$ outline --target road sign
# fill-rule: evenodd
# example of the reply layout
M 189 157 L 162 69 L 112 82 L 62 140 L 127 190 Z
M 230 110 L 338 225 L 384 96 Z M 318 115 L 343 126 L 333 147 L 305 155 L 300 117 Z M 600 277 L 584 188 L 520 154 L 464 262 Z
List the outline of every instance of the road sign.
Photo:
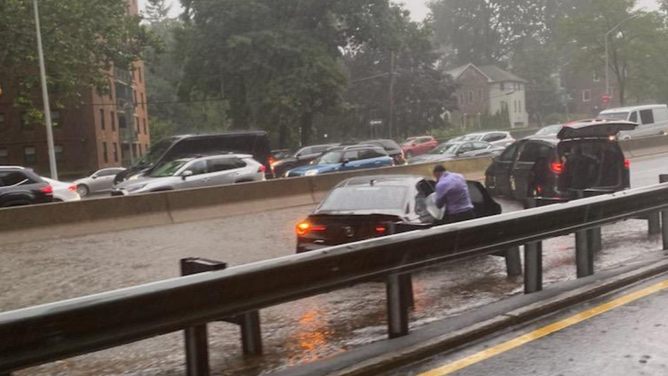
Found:
M 603 104 L 608 105 L 611 99 L 612 98 L 608 95 L 603 95 Z
M 378 126 L 383 124 L 383 121 L 381 120 L 371 120 L 369 123 L 370 126 Z

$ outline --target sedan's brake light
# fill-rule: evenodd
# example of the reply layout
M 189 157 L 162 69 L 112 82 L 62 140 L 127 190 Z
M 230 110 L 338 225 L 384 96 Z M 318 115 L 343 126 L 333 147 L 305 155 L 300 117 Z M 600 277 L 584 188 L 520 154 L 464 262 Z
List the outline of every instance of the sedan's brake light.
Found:
M 386 233 L 387 229 L 385 226 L 377 226 L 375 229 L 378 234 L 382 234 Z
M 260 173 L 265 173 L 266 171 L 266 166 L 262 165 L 260 165 L 257 172 Z
M 563 164 L 558 162 L 554 162 L 556 163 L 552 163 L 550 166 L 551 171 L 557 174 L 559 174 L 563 172 Z
M 40 192 L 41 192 L 48 195 L 52 195 L 53 193 L 53 187 L 51 185 L 47 185 L 47 186 L 40 188 Z
M 631 164 L 629 159 L 625 159 L 624 164 L 625 169 L 630 169 Z
M 310 232 L 318 232 L 325 231 L 326 227 L 324 226 L 311 224 L 311 223 L 307 221 L 303 221 L 296 225 L 296 231 L 297 235 L 301 236 L 305 235 Z
M 76 185 L 70 185 L 68 188 L 69 191 L 76 192 L 77 190 L 77 189 Z

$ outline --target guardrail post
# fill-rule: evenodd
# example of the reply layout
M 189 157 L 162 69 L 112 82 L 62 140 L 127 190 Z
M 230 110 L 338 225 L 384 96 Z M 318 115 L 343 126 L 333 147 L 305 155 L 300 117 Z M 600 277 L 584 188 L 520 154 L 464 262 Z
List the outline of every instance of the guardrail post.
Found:
M 505 253 L 505 257 L 507 272 L 508 277 L 514 277 L 522 275 L 522 263 L 520 255 L 520 251 L 519 246 L 515 246 L 507 249 Z
M 208 341 L 207 325 L 203 324 L 184 329 L 185 342 L 186 364 L 186 371 L 188 376 L 209 376 L 210 372 L 209 364 Z M 184 276 L 191 275 L 210 271 L 226 269 L 227 264 L 215 261 L 193 258 L 180 259 L 181 275 Z
M 242 345 L 244 354 L 252 356 L 262 355 L 263 351 L 262 343 L 261 328 L 260 316 L 258 311 L 253 311 L 239 316 L 239 324 L 241 328 Z
M 662 210 L 661 213 L 662 238 L 663 242 L 663 248 L 664 250 L 668 250 L 668 208 L 667 210 Z M 660 175 L 660 183 L 668 183 L 668 175 Z
M 402 283 L 402 275 L 395 274 L 387 277 L 386 285 L 388 330 L 389 338 L 395 338 L 404 336 L 409 333 L 409 308 L 407 296 L 413 292 L 407 291 L 407 287 L 406 283 Z
M 526 243 L 524 246 L 524 290 L 525 294 L 537 292 L 543 290 L 543 275 L 542 252 L 542 241 Z M 525 204 L 526 209 L 538 207 L 536 199 L 528 199 Z
M 587 230 L 587 237 L 588 247 L 591 253 L 597 252 L 602 250 L 602 227 L 599 226 L 595 228 Z M 589 192 L 585 191 L 584 197 L 591 197 L 596 196 L 596 192 Z
M 577 278 L 583 278 L 594 274 L 594 253 L 589 240 L 590 230 L 580 230 L 575 233 L 576 257 Z M 585 197 L 584 191 L 576 191 L 576 199 L 581 199 Z
M 648 234 L 651 235 L 657 235 L 662 233 L 661 226 L 661 212 L 653 212 L 655 213 L 650 213 L 648 216 Z

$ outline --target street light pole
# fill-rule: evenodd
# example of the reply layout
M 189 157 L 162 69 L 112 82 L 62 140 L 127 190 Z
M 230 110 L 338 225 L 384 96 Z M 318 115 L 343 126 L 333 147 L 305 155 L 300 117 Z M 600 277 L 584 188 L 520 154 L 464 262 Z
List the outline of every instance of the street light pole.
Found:
M 58 176 L 56 160 L 53 134 L 51 114 L 47 84 L 42 42 L 41 35 L 41 30 L 39 20 L 39 13 L 37 0 L 33 0 L 35 19 L 39 61 L 41 85 L 46 126 L 47 141 L 51 178 L 58 181 Z
M 609 71 L 609 42 L 608 42 L 610 34 L 614 32 L 626 22 L 631 20 L 640 16 L 639 14 L 635 14 L 623 20 L 605 34 L 605 73 L 606 95 L 610 96 Z

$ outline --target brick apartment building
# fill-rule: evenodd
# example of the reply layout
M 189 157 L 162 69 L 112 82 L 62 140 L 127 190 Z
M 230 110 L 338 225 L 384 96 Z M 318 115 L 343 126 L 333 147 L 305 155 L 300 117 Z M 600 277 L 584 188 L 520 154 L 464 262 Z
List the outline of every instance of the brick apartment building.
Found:
M 150 128 L 148 122 L 148 111 L 146 103 L 145 71 L 143 62 L 136 62 L 134 72 L 113 68 L 109 73 L 112 91 L 108 94 L 100 94 L 94 89 L 85 89 L 81 92 L 83 104 L 68 107 L 63 110 L 52 109 L 54 141 L 59 174 L 64 177 L 72 177 L 85 175 L 106 167 L 126 166 L 146 153 L 150 145 Z M 46 130 L 44 124 L 29 124 L 25 111 L 14 106 L 11 87 L 7 87 L 0 99 L 0 165 L 19 165 L 33 168 L 39 173 L 45 175 L 49 174 L 49 162 L 46 138 Z M 129 0 L 129 13 L 138 14 L 137 0 Z M 41 96 L 35 102 L 41 106 Z
M 579 70 L 571 70 L 565 72 L 561 77 L 561 85 L 566 94 L 569 105 L 569 111 L 574 114 L 582 116 L 591 117 L 597 116 L 602 109 L 620 107 L 616 76 L 612 71 L 609 73 L 610 83 L 610 102 L 606 105 L 603 100 L 606 93 L 606 86 L 604 74 L 596 71 L 586 72 Z

